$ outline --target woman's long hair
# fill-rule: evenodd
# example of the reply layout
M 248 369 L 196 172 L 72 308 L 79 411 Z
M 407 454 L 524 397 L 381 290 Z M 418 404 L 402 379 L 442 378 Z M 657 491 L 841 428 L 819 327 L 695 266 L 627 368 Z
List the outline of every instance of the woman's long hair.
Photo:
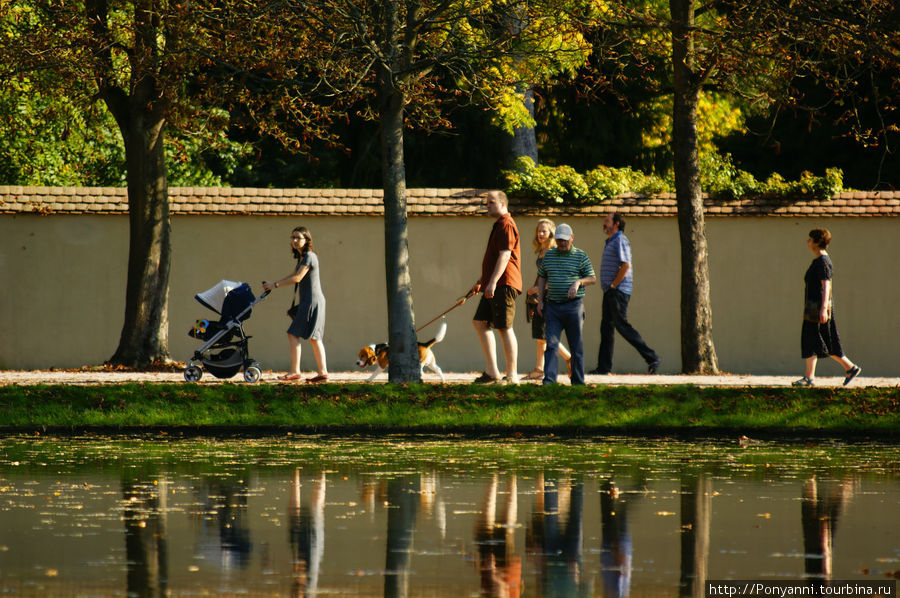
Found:
M 556 228 L 555 224 L 552 220 L 545 218 L 541 218 L 537 223 L 535 229 L 535 234 L 532 242 L 532 246 L 535 253 L 539 255 L 543 247 L 537 237 L 537 230 L 541 224 L 547 224 L 550 230 L 548 249 L 551 248 L 556 247 L 556 244 L 554 236 Z
M 313 240 L 309 231 L 306 227 L 299 226 L 293 229 L 292 233 L 298 233 L 304 237 L 306 241 L 302 249 L 302 253 L 292 246 L 292 252 L 294 257 L 299 260 L 300 259 L 310 252 L 314 252 Z

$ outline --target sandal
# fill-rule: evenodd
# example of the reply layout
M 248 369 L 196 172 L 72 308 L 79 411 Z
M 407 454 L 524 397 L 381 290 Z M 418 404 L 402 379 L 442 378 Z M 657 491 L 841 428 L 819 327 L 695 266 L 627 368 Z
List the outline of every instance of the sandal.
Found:
M 813 379 L 808 378 L 805 376 L 800 379 L 792 382 L 792 386 L 798 386 L 798 387 L 802 386 L 809 387 L 814 386 L 814 382 Z
M 858 366 L 854 366 L 846 371 L 844 380 L 843 384 L 844 386 L 848 385 L 851 380 L 861 373 L 861 368 Z
M 523 377 L 526 379 L 533 380 L 539 380 L 543 379 L 544 373 L 543 369 L 539 368 L 536 368 Z
M 306 383 L 312 384 L 316 384 L 325 382 L 329 379 L 327 374 L 323 374 L 321 375 L 317 375 L 306 380 Z
M 301 379 L 301 374 L 297 373 L 297 374 L 290 373 L 286 374 L 277 376 L 277 379 L 281 381 L 293 381 Z
M 501 379 L 490 376 L 485 372 L 482 372 L 480 376 L 473 380 L 473 383 L 482 384 L 495 383 Z

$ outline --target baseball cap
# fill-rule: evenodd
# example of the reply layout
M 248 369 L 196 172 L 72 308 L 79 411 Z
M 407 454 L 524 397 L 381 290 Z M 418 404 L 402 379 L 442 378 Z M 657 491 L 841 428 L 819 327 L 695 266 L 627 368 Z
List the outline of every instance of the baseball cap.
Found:
M 573 233 L 572 228 L 567 224 L 561 224 L 557 226 L 554 236 L 555 239 L 562 240 L 571 240 Z

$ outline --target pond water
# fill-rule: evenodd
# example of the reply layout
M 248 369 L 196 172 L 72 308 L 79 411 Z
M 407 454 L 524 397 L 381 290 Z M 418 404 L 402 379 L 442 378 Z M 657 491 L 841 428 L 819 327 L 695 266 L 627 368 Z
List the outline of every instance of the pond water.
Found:
M 704 579 L 808 580 L 829 579 L 891 580 L 900 574 L 900 445 L 818 441 L 793 443 L 609 438 L 584 439 L 342 438 L 302 436 L 226 439 L 149 437 L 105 438 L 8 437 L 0 440 L 0 596 L 434 596 L 703 596 Z

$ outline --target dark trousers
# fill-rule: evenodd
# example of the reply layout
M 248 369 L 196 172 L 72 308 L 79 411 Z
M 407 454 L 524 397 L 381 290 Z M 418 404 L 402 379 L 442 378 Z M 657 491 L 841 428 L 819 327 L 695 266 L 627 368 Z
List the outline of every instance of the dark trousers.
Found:
M 598 358 L 598 370 L 603 373 L 611 372 L 614 346 L 614 332 L 618 331 L 626 341 L 636 349 L 648 365 L 658 363 L 659 359 L 658 355 L 647 345 L 638 332 L 627 320 L 627 308 L 631 296 L 611 287 L 608 291 L 604 292 L 602 305 L 601 336 Z

